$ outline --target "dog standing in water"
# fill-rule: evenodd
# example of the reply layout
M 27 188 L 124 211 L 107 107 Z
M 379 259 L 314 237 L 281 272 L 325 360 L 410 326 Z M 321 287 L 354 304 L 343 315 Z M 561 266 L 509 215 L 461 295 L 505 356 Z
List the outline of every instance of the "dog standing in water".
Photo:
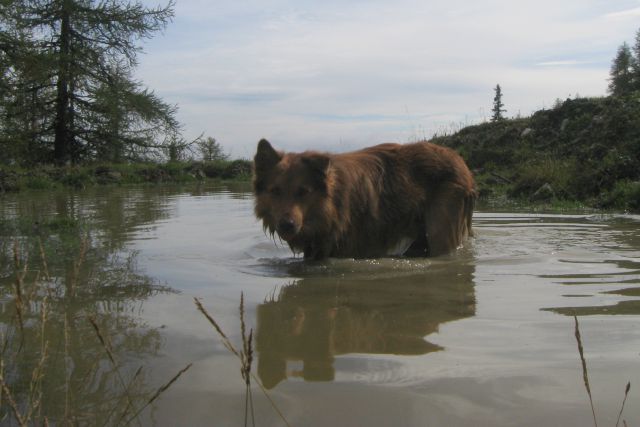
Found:
M 328 257 L 368 258 L 389 255 L 422 256 L 436 256 L 448 253 L 458 248 L 471 233 L 471 221 L 476 194 L 473 176 L 462 158 L 453 150 L 427 142 L 407 144 L 383 144 L 344 154 L 334 154 L 309 151 L 298 153 L 286 153 L 275 150 L 268 141 L 263 139 L 259 142 L 254 161 L 254 175 L 255 213 L 270 234 L 276 233 L 297 253 L 303 252 L 306 259 L 322 259 Z

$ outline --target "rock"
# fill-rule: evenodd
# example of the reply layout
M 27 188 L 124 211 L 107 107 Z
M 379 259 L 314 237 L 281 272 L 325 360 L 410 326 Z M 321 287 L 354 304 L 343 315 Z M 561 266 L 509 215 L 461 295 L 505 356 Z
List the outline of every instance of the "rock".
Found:
M 531 200 L 536 201 L 547 201 L 555 198 L 555 192 L 553 188 L 549 183 L 545 183 L 539 188 L 534 193 L 531 197 Z
M 567 118 L 565 118 L 561 123 L 560 127 L 560 131 L 563 132 L 564 132 L 569 123 L 569 119 Z
M 99 183 L 104 184 L 119 182 L 122 178 L 121 172 L 112 169 L 106 166 L 100 166 L 96 168 L 94 173 Z
M 522 131 L 521 136 L 522 137 L 524 138 L 533 133 L 533 129 L 529 128 L 527 128 Z
M 4 171 L 0 169 L 0 193 L 15 191 L 19 190 L 18 178 L 18 174 L 14 172 L 10 171 Z

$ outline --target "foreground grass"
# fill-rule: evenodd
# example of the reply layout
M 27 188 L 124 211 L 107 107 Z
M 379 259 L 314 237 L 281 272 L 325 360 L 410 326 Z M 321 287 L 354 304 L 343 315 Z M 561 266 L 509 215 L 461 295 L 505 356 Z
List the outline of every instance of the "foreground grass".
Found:
M 154 351 L 159 339 L 157 332 L 143 330 L 132 318 L 105 308 L 110 305 L 91 282 L 89 260 L 95 250 L 85 236 L 75 259 L 70 262 L 63 279 L 53 271 L 59 270 L 57 260 L 46 257 L 47 242 L 37 237 L 37 250 L 29 254 L 23 250 L 27 242 L 18 238 L 14 239 L 11 250 L 12 264 L 6 269 L 10 276 L 0 283 L 0 299 L 4 303 L 0 318 L 0 425 L 12 426 L 51 425 L 91 425 L 114 426 L 142 425 L 152 405 L 190 368 L 190 363 L 159 387 L 152 386 L 147 378 L 149 370 L 141 364 L 135 367 L 125 361 L 132 351 L 138 356 Z M 0 259 L 7 254 L 7 244 L 0 245 Z
M 594 426 L 598 427 L 597 419 L 591 388 L 586 360 L 584 354 L 584 349 L 580 331 L 578 319 L 576 315 L 574 316 L 575 327 L 574 332 L 578 347 L 578 352 L 580 357 L 583 376 L 583 381 L 589 400 Z M 628 382 L 624 391 L 624 395 L 621 406 L 619 410 L 615 427 L 619 426 L 622 418 L 623 426 L 627 426 L 626 421 L 622 417 L 631 386 L 631 382 Z

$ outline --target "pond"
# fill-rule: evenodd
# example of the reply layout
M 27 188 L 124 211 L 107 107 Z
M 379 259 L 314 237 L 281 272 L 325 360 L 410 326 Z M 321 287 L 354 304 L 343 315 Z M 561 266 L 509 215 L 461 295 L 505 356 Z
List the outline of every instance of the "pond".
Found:
M 294 257 L 284 244 L 265 235 L 253 215 L 253 200 L 247 184 L 132 187 L 3 195 L 0 199 L 0 264 L 1 424 L 29 424 L 242 426 L 247 412 L 259 426 L 450 426 L 489 425 L 493 426 L 594 425 L 594 414 L 599 426 L 616 426 L 628 382 L 632 383 L 619 423 L 640 424 L 640 217 L 631 215 L 501 212 L 480 207 L 474 217 L 475 238 L 454 255 L 430 259 L 392 259 L 307 261 Z M 240 354 L 243 335 L 253 334 L 250 396 L 238 360 L 194 301 L 195 297 Z M 584 365 L 577 345 L 575 315 L 578 322 Z M 585 368 L 593 406 L 584 384 Z M 242 294 L 243 322 L 239 317 Z

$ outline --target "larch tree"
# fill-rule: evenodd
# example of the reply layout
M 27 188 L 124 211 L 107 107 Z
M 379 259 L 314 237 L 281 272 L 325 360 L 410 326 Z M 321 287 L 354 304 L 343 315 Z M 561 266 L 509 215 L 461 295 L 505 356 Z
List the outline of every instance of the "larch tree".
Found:
M 154 94 L 132 79 L 132 73 L 137 64 L 137 56 L 141 51 L 139 42 L 164 29 L 173 17 L 173 1 L 163 7 L 149 8 L 140 3 L 131 3 L 120 0 L 17 0 L 8 3 L 14 5 L 4 15 L 0 14 L 2 28 L 11 28 L 15 34 L 29 40 L 30 52 L 24 47 L 20 50 L 26 59 L 43 58 L 32 88 L 38 88 L 37 103 L 42 106 L 38 143 L 48 151 L 50 160 L 58 164 L 74 163 L 98 157 L 106 160 L 119 161 L 132 154 L 150 149 L 154 146 L 153 138 L 164 132 L 175 134 L 180 130 L 175 117 L 176 108 L 165 103 Z M 26 82 L 25 76 L 18 74 L 21 69 L 19 57 L 10 58 L 4 53 L 15 74 L 13 87 L 23 98 L 28 91 L 19 88 Z

